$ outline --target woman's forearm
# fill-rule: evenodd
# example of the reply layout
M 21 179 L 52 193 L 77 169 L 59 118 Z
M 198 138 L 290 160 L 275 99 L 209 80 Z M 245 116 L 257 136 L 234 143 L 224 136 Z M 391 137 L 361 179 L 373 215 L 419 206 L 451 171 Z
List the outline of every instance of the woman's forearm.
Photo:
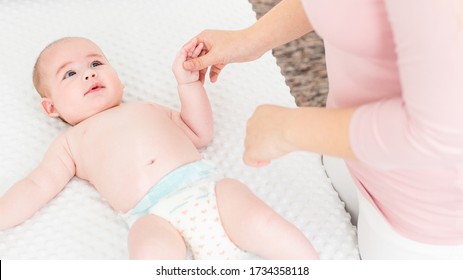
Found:
M 306 15 L 304 9 L 300 0 L 283 0 L 262 17 L 254 24 L 245 30 L 251 35 L 247 37 L 253 38 L 254 42 L 257 47 L 259 53 L 263 53 L 271 49 L 296 39 L 313 30 L 309 20 Z
M 245 163 L 252 166 L 262 166 L 268 164 L 271 160 L 276 159 L 289 153 L 297 151 L 306 151 L 340 157 L 347 159 L 356 159 L 351 147 L 349 133 L 350 124 L 355 108 L 335 109 L 312 107 L 290 108 L 272 105 L 263 105 L 258 107 L 248 122 L 246 134 L 244 158 Z
M 288 121 L 286 132 L 286 138 L 293 147 L 297 150 L 304 150 L 349 159 L 356 159 L 352 150 L 349 137 L 349 127 L 352 116 L 355 110 L 354 108 L 332 109 L 313 107 L 301 107 L 293 110 Z

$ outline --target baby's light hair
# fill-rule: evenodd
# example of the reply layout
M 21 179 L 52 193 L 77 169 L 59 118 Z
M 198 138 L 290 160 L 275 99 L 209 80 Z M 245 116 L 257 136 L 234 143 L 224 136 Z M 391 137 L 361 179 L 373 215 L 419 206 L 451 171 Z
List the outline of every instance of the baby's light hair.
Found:
M 41 74 L 39 69 L 40 63 L 41 58 L 44 51 L 54 44 L 63 39 L 58 39 L 48 44 L 40 53 L 37 58 L 33 68 L 32 78 L 34 87 L 41 97 L 46 97 L 47 95 L 43 86 L 41 83 Z
M 39 61 L 41 57 L 42 51 L 37 58 L 33 68 L 33 75 L 32 73 L 33 84 L 36 90 L 39 94 L 41 97 L 45 97 L 46 95 L 43 88 L 42 90 L 42 88 L 40 76 L 40 72 L 38 68 L 39 66 Z

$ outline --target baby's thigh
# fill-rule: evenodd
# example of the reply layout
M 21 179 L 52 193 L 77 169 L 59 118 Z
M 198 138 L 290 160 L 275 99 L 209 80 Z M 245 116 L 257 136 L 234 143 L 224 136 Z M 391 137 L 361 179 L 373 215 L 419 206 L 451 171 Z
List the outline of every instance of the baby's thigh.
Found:
M 186 259 L 186 247 L 183 239 L 179 232 L 166 220 L 158 216 L 150 214 L 140 218 L 134 223 L 129 232 L 128 243 L 129 253 L 130 259 Z
M 253 208 L 265 206 L 265 204 L 256 196 L 252 192 L 248 187 L 241 182 L 235 179 L 226 178 L 221 180 L 217 182 L 215 190 L 219 212 L 222 219 L 227 218 L 232 218 L 235 216 L 248 216 L 245 214 L 249 212 L 249 208 Z
M 262 224 L 276 216 L 275 212 L 252 192 L 248 187 L 239 181 L 234 179 L 223 179 L 216 184 L 215 193 L 216 191 L 217 204 L 222 223 L 227 233 L 232 240 L 239 243 L 237 239 L 245 238 L 255 235 L 258 231 L 262 230 Z

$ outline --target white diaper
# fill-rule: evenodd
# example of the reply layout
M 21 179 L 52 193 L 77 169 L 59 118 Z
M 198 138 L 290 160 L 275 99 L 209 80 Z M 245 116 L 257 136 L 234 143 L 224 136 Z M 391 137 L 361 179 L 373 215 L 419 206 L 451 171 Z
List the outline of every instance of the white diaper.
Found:
M 218 210 L 215 189 L 214 171 L 213 166 L 204 161 L 198 161 L 181 167 L 170 173 L 154 186 L 137 205 L 136 207 L 123 216 L 130 228 L 138 218 L 148 214 L 153 214 L 162 217 L 171 223 L 182 236 L 194 259 L 238 259 L 249 258 L 249 254 L 242 251 L 229 239 L 222 225 Z

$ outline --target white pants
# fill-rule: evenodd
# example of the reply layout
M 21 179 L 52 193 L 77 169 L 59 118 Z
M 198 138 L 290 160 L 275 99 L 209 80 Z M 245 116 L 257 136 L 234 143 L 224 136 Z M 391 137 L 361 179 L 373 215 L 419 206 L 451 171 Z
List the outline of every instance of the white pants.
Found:
M 346 203 L 346 209 L 351 214 L 353 222 L 357 220 L 359 250 L 362 259 L 463 259 L 463 245 L 453 245 L 449 246 L 433 245 L 418 242 L 404 237 L 395 231 L 377 210 L 358 190 L 343 160 L 330 157 L 323 156 L 323 162 L 328 175 L 339 194 L 341 199 Z

